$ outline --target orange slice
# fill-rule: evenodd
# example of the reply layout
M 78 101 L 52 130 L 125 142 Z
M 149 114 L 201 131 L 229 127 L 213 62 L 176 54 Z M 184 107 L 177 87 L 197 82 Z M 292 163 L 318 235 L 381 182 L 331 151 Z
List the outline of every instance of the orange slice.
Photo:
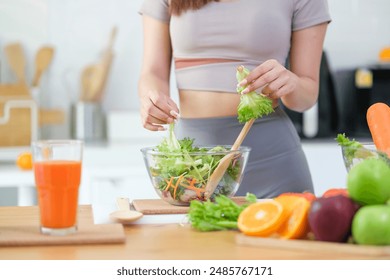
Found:
M 278 236 L 283 239 L 298 239 L 306 237 L 307 233 L 309 232 L 308 215 L 310 207 L 310 202 L 305 198 L 299 196 L 293 195 L 284 195 L 276 198 L 275 197 L 275 201 L 279 202 L 285 210 L 288 216 L 286 220 L 281 227 L 277 231 Z
M 259 201 L 250 205 L 243 210 L 240 214 L 237 223 L 237 225 L 240 231 L 247 235 L 254 236 L 260 236 L 265 237 L 270 235 L 274 233 L 282 225 L 286 218 L 284 210 L 281 204 L 273 199 L 268 199 L 270 200 Z
M 31 170 L 33 167 L 32 158 L 32 154 L 29 152 L 24 152 L 20 154 L 19 154 L 18 158 L 17 156 L 16 164 L 20 169 L 25 170 Z

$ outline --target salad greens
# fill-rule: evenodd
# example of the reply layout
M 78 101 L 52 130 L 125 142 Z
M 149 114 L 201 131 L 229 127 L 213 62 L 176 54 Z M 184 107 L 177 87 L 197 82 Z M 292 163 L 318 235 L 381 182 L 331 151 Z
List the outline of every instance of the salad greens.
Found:
M 355 156 L 356 151 L 359 149 L 363 148 L 363 145 L 359 142 L 354 140 L 351 140 L 347 137 L 346 137 L 344 133 L 342 134 L 338 134 L 336 140 L 340 146 L 344 147 L 344 151 L 345 155 L 346 158 L 352 161 L 352 160 Z
M 265 96 L 254 91 L 245 94 L 241 94 L 246 87 L 237 87 L 237 92 L 242 95 L 240 97 L 240 102 L 237 109 L 238 113 L 238 119 L 241 124 L 248 121 L 251 119 L 256 119 L 274 112 L 272 105 L 272 100 Z M 236 78 L 238 83 L 242 81 L 249 73 L 249 70 L 243 66 L 238 66 L 236 73 Z
M 349 165 L 352 165 L 354 159 L 362 159 L 374 157 L 378 157 L 390 164 L 390 160 L 387 155 L 386 153 L 379 151 L 374 152 L 366 148 L 359 142 L 353 139 L 351 140 L 343 134 L 338 134 L 335 140 L 336 140 L 341 147 L 343 147 L 343 155 L 345 159 Z
M 247 193 L 246 198 L 247 204 L 239 205 L 229 198 L 223 195 L 217 196 L 214 203 L 210 201 L 201 202 L 196 200 L 191 201 L 189 211 L 187 215 L 192 226 L 194 228 L 201 231 L 212 231 L 233 229 L 237 229 L 237 222 L 239 214 L 250 204 L 256 202 L 257 198 L 254 194 Z
M 209 149 L 205 147 L 198 147 L 194 145 L 194 139 L 186 138 L 178 140 L 174 133 L 174 124 L 170 124 L 169 129 L 169 136 L 162 141 L 154 150 L 158 153 L 153 154 L 154 166 L 150 167 L 150 171 L 155 185 L 161 192 L 164 197 L 171 200 L 173 204 L 188 204 L 192 199 L 204 200 L 204 191 L 207 181 L 219 162 L 224 156 L 224 152 L 228 151 L 225 147 L 217 146 Z M 243 164 L 239 159 L 232 162 L 227 170 L 228 176 L 224 176 L 218 186 L 211 199 L 218 194 L 229 195 L 237 185 Z

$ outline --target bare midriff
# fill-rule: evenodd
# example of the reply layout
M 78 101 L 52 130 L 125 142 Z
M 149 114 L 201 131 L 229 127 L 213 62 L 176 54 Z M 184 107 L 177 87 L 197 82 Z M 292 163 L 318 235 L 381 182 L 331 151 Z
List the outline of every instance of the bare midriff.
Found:
M 189 90 L 185 90 L 179 89 L 180 107 L 180 115 L 184 118 L 207 118 L 218 117 L 233 116 L 237 115 L 237 107 L 240 101 L 240 95 L 232 92 Z M 233 62 L 239 60 L 225 59 L 204 58 L 198 59 L 191 59 L 175 58 L 175 68 L 180 69 L 188 67 L 214 63 Z M 275 108 L 278 102 L 274 102 L 274 106 Z
M 237 115 L 237 107 L 239 103 L 240 99 L 239 94 L 220 92 L 215 92 L 187 90 L 179 90 L 180 106 L 180 113 L 181 117 L 186 118 L 205 118 L 216 117 L 233 116 Z

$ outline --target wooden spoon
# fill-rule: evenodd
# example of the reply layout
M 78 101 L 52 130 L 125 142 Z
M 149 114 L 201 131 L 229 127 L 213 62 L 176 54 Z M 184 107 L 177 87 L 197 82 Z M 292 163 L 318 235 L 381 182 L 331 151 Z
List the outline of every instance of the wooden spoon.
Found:
M 221 159 L 218 165 L 214 171 L 211 175 L 206 185 L 204 195 L 207 200 L 214 192 L 218 184 L 225 173 L 227 168 L 228 168 L 231 161 L 237 153 L 230 152 Z M 238 150 L 246 136 L 253 123 L 256 119 L 252 119 L 245 123 L 245 124 L 233 145 L 230 150 L 232 151 Z
M 117 28 L 115 25 L 111 31 L 109 40 L 108 45 L 103 54 L 100 62 L 96 64 L 93 75 L 91 81 L 91 95 L 89 99 L 92 101 L 97 102 L 101 101 L 105 87 L 107 82 L 113 59 L 114 54 L 113 50 L 113 46 L 117 33 Z
M 13 43 L 6 46 L 5 47 L 5 52 L 8 62 L 10 66 L 17 78 L 19 84 L 20 83 L 26 83 L 25 74 L 26 61 L 22 46 L 20 43 Z
M 35 70 L 34 77 L 32 83 L 32 87 L 34 87 L 38 86 L 41 77 L 43 73 L 48 67 L 51 63 L 54 51 L 53 47 L 45 46 L 40 48 L 37 52 L 35 59 Z
M 105 82 L 107 73 L 107 69 L 106 69 L 104 64 L 100 63 L 96 63 L 93 67 L 90 77 L 89 84 L 89 91 L 88 100 L 92 102 L 96 102 L 100 100 L 102 96 Z
M 81 90 L 80 101 L 89 102 L 91 101 L 91 97 L 92 77 L 94 73 L 95 65 L 91 64 L 91 65 L 86 66 L 83 70 L 81 74 Z
M 121 222 L 132 222 L 137 220 L 144 216 L 141 212 L 130 210 L 129 205 L 129 199 L 127 198 L 117 198 L 117 206 L 120 209 L 110 214 L 110 219 L 114 221 Z

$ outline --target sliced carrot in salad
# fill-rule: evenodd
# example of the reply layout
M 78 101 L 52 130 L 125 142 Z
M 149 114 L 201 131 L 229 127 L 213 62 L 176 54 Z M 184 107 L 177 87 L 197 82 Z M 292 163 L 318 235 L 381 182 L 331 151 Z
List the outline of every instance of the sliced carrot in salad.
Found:
M 164 189 L 164 191 L 170 191 L 171 188 L 173 191 L 172 195 L 173 199 L 176 199 L 177 197 L 178 192 L 179 188 L 182 188 L 194 191 L 196 194 L 197 198 L 202 198 L 205 191 L 205 186 L 201 185 L 203 186 L 201 188 L 196 186 L 198 183 L 196 179 L 195 178 L 189 179 L 185 178 L 184 175 L 179 175 L 181 176 L 177 177 L 172 176 L 169 180 L 170 181 L 166 180 L 164 181 L 168 184 L 167 185 Z

